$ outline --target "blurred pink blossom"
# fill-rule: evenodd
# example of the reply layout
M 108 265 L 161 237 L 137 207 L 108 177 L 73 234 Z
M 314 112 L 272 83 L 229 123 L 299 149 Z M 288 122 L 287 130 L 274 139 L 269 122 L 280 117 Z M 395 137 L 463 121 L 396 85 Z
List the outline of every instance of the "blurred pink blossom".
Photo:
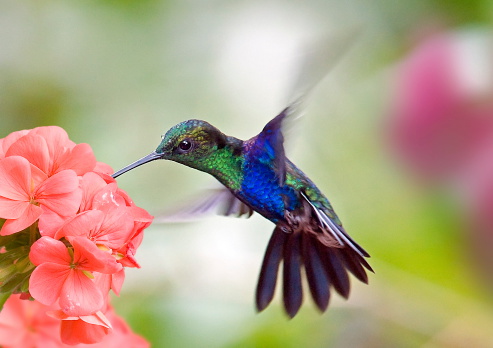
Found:
M 491 44 L 491 36 L 484 37 L 477 33 L 447 33 L 435 35 L 421 43 L 399 66 L 396 84 L 396 98 L 392 111 L 391 135 L 393 144 L 402 160 L 412 171 L 427 180 L 440 182 L 459 179 L 480 153 L 492 145 L 489 139 L 493 139 L 493 77 L 491 63 L 493 59 L 492 52 L 486 49 L 492 45 L 483 45 L 487 39 Z
M 98 312 L 90 316 L 76 317 L 70 317 L 60 311 L 55 310 L 36 301 L 21 300 L 19 295 L 12 295 L 5 304 L 0 317 L 0 346 L 6 348 L 30 347 L 35 348 L 115 348 L 119 347 L 148 348 L 150 344 L 141 337 L 132 332 L 123 319 L 117 316 L 109 305 L 105 314 Z M 91 343 L 86 344 L 78 342 Z
M 436 35 L 420 43 L 399 66 L 396 82 L 396 99 L 391 112 L 391 138 L 393 146 L 401 161 L 409 171 L 418 175 L 422 179 L 443 189 L 456 199 L 456 205 L 462 209 L 460 218 L 465 221 L 464 227 L 467 233 L 473 256 L 486 275 L 493 281 L 493 175 L 493 33 L 477 29 L 458 32 L 449 32 Z

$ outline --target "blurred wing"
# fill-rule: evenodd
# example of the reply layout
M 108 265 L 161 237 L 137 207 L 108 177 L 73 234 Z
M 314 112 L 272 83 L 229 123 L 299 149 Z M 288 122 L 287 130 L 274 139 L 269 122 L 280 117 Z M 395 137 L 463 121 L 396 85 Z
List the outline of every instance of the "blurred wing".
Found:
M 201 219 L 213 215 L 218 215 L 238 217 L 246 216 L 248 218 L 255 212 L 247 205 L 242 202 L 237 198 L 225 187 L 214 189 L 210 189 L 199 195 L 194 199 L 184 203 L 178 208 L 166 213 L 158 215 L 153 221 L 160 223 L 181 222 Z
M 313 41 L 311 44 L 305 45 L 303 52 L 297 71 L 294 75 L 292 86 L 288 95 L 288 99 L 287 108 L 283 111 L 286 115 L 283 126 L 283 132 L 285 133 L 287 123 L 289 128 L 289 123 L 301 116 L 304 108 L 304 103 L 314 89 L 328 73 L 352 47 L 361 32 L 360 28 L 351 28 L 324 37 Z
M 253 138 L 250 144 L 249 152 L 254 156 L 258 156 L 258 160 L 268 165 L 272 165 L 281 186 L 285 185 L 286 173 L 286 160 L 284 146 L 284 133 L 286 129 L 286 124 L 291 123 L 302 110 L 303 102 L 309 94 L 330 69 L 348 49 L 353 41 L 354 31 L 350 35 L 347 31 L 344 35 L 340 35 L 319 42 L 310 49 L 305 50 L 305 54 L 295 79 L 294 88 L 292 88 L 290 102 L 286 108 L 282 110 L 279 114 L 266 124 L 262 131 L 257 137 Z

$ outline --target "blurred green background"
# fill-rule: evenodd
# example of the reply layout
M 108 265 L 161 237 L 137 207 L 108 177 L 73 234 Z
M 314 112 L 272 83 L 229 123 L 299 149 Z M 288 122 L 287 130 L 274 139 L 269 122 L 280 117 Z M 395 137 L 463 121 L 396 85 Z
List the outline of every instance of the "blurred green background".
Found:
M 435 28 L 491 27 L 493 20 L 492 0 L 453 1 L 431 0 L 399 1 L 384 0 L 358 1 L 309 0 L 305 1 L 97 0 L 71 1 L 56 0 L 0 1 L 0 138 L 15 130 L 45 125 L 58 125 L 66 129 L 72 141 L 90 143 L 98 159 L 118 169 L 154 150 L 166 129 L 188 118 L 202 118 L 229 134 L 245 140 L 259 132 L 265 123 L 283 108 L 299 45 L 307 38 L 352 27 L 364 28 L 360 39 L 314 93 L 304 118 L 296 126 L 296 135 L 288 143 L 288 156 L 302 168 L 329 197 L 348 231 L 372 256 L 371 263 L 376 272 L 367 286 L 354 282 L 349 302 L 333 295 L 330 311 L 320 316 L 309 297 L 297 317 L 289 321 L 281 310 L 279 293 L 265 313 L 254 313 L 254 290 L 263 252 L 273 226 L 258 216 L 237 220 L 218 217 L 192 223 L 150 226 L 137 256 L 143 268 L 128 270 L 122 293 L 112 301 L 120 314 L 155 347 L 493 347 L 493 304 L 490 286 L 475 263 L 459 210 L 439 189 L 424 187 L 397 164 L 385 134 L 392 97 L 393 70 L 419 36 Z M 118 178 L 119 186 L 128 192 L 137 204 L 156 215 L 215 183 L 211 177 L 176 164 L 156 161 Z

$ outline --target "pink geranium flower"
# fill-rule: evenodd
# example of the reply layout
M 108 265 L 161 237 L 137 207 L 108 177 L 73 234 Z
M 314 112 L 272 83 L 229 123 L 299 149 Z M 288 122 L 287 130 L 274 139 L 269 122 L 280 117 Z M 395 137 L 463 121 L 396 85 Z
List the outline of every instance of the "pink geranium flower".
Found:
M 31 262 L 37 266 L 31 276 L 29 290 L 32 296 L 38 301 L 49 306 L 58 300 L 62 311 L 69 316 L 89 315 L 101 309 L 104 303 L 103 294 L 94 282 L 92 272 L 98 272 L 108 274 L 115 273 L 121 270 L 122 266 L 109 254 L 101 250 L 93 243 L 84 237 L 74 237 L 68 238 L 74 249 L 68 249 L 63 242 L 47 237 L 42 237 L 32 245 L 30 255 Z
M 443 33 L 430 37 L 422 43 L 400 64 L 396 84 L 396 95 L 391 112 L 392 116 L 391 133 L 393 147 L 409 167 L 423 178 L 432 181 L 444 183 L 449 180 L 455 180 L 471 163 L 478 153 L 483 151 L 493 136 L 493 112 L 491 76 L 487 74 L 491 59 L 487 50 L 490 35 L 485 35 L 486 39 L 472 34 Z
M 135 334 L 122 319 L 116 315 L 113 309 L 109 305 L 105 313 L 97 312 L 91 315 L 78 317 L 71 317 L 59 310 L 53 310 L 49 307 L 35 301 L 21 300 L 19 295 L 12 295 L 5 304 L 0 316 L 0 346 L 4 348 L 34 347 L 39 348 L 71 347 L 78 348 L 118 348 L 122 347 L 143 348 L 148 348 L 150 344 L 141 337 Z
M 99 246 L 103 246 L 110 250 L 117 249 L 126 243 L 130 237 L 133 227 L 133 221 L 131 217 L 127 212 L 126 207 L 116 208 L 116 207 L 105 213 L 99 210 L 91 210 L 80 213 L 65 223 L 62 227 L 55 235 L 56 240 L 64 237 L 75 236 L 84 236 Z
M 11 145 L 6 152 L 4 156 L 21 156 L 27 159 L 31 163 L 35 165 L 49 176 L 53 175 L 61 171 L 68 169 L 74 170 L 78 175 L 82 175 L 94 169 L 96 162 L 95 157 L 91 148 L 88 144 L 76 144 L 69 140 L 67 133 L 60 127 L 53 126 L 36 128 L 30 131 Z
M 28 162 L 25 158 L 18 156 L 12 156 L 0 160 L 0 203 L 0 218 L 7 219 L 0 232 L 0 235 L 8 235 L 22 230 L 33 224 L 45 212 L 50 212 L 63 216 L 68 216 L 76 213 L 81 199 L 81 192 L 78 187 L 79 183 L 77 176 L 74 171 L 68 170 L 62 171 L 48 178 L 46 174 Z

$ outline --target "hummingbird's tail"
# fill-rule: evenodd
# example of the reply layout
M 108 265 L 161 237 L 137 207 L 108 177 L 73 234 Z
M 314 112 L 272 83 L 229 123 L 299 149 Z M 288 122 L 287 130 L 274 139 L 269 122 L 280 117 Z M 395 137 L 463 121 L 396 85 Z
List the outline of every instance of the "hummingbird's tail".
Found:
M 372 268 L 361 255 L 349 246 L 335 247 L 324 245 L 315 235 L 301 231 L 285 232 L 277 225 L 268 244 L 261 269 L 256 294 L 256 303 L 258 311 L 265 309 L 272 300 L 276 286 L 278 273 L 281 261 L 283 262 L 283 302 L 287 313 L 291 318 L 296 315 L 302 303 L 303 298 L 301 269 L 304 268 L 312 298 L 317 306 L 323 313 L 328 307 L 332 286 L 343 298 L 348 298 L 350 290 L 348 271 L 361 281 L 367 283 L 368 279 L 365 269 L 373 272 Z

